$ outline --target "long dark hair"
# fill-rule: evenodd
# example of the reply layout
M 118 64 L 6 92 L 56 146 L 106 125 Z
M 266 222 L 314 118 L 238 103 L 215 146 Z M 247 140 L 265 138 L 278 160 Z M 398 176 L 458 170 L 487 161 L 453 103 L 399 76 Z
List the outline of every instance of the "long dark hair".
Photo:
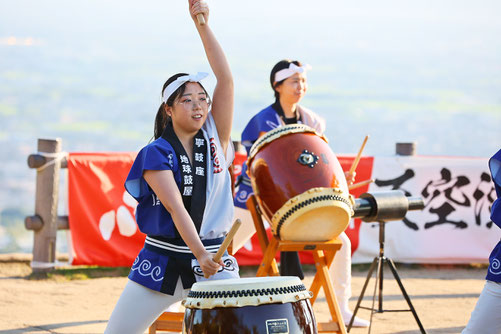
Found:
M 155 140 L 162 136 L 163 131 L 169 122 L 172 122 L 171 117 L 167 115 L 166 110 L 165 111 L 166 106 L 172 107 L 175 100 L 183 94 L 186 88 L 186 83 L 182 85 L 170 96 L 166 102 L 162 102 L 158 110 L 155 118 L 154 127 L 154 140 Z M 162 90 L 162 97 L 164 91 L 169 84 L 173 82 L 178 78 L 182 76 L 189 75 L 185 73 L 177 73 L 169 78 L 164 84 Z M 198 83 L 202 88 L 207 96 L 209 96 L 203 85 L 198 82 Z
M 272 69 L 270 75 L 270 83 L 274 92 L 274 94 L 277 101 L 279 98 L 279 93 L 277 92 L 275 88 L 282 84 L 286 79 L 280 80 L 282 81 L 276 82 L 274 81 L 275 77 L 275 74 L 279 71 L 283 69 L 289 68 L 290 64 L 293 63 L 297 66 L 302 66 L 302 63 L 296 60 L 291 60 L 286 59 L 279 61 Z

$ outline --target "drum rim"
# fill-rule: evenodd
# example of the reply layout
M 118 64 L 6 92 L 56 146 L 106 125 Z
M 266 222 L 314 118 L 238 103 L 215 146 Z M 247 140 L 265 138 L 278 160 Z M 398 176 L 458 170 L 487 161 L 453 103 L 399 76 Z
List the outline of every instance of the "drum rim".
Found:
M 274 214 L 271 219 L 271 225 L 273 234 L 280 238 L 280 230 L 290 217 L 307 208 L 308 207 L 303 204 L 309 201 L 318 202 L 318 200 L 323 201 L 335 201 L 337 207 L 345 210 L 351 218 L 354 214 L 354 197 L 350 194 L 347 195 L 342 189 L 338 188 L 314 187 L 290 199 L 279 209 Z
M 299 278 L 294 276 L 283 276 L 279 277 L 257 277 L 223 280 L 198 282 L 194 284 L 183 304 L 187 308 L 210 309 L 217 307 L 236 307 L 253 306 L 267 304 L 295 302 L 311 298 L 312 294 L 305 286 Z M 224 283 L 229 281 L 229 284 Z
M 296 133 L 313 133 L 320 137 L 327 143 L 329 142 L 326 137 L 318 132 L 314 129 L 304 124 L 290 124 L 288 125 L 282 126 L 269 131 L 259 138 L 256 141 L 251 147 L 249 153 L 249 157 L 247 161 L 247 165 L 250 166 L 252 160 L 259 151 L 265 146 L 275 140 L 284 136 Z

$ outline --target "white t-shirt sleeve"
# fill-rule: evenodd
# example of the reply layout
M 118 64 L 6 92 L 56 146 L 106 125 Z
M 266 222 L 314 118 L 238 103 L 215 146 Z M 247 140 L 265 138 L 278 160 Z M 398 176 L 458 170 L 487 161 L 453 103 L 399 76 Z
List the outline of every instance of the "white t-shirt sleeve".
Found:
M 233 196 L 231 188 L 231 178 L 228 169 L 233 160 L 234 154 L 233 144 L 229 142 L 226 154 L 223 154 L 218 135 L 216 125 L 211 113 L 209 114 L 203 128 L 210 147 L 208 152 L 210 159 L 207 176 L 206 204 L 203 221 L 200 232 L 200 238 L 207 239 L 221 237 L 230 229 L 233 218 Z

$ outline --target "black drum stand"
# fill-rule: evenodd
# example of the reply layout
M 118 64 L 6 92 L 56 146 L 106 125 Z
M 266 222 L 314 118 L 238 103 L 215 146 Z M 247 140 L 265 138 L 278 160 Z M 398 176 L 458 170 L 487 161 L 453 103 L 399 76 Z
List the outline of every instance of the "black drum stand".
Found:
M 371 332 L 373 313 L 394 312 L 412 312 L 413 315 L 420 329 L 421 333 L 426 334 L 426 332 L 406 291 L 398 274 L 397 270 L 393 261 L 384 255 L 385 226 L 386 222 L 382 221 L 379 221 L 379 254 L 374 259 L 371 265 L 365 282 L 353 313 L 353 315 L 347 327 L 347 331 L 349 332 L 353 324 L 354 320 L 359 308 L 371 310 L 369 333 Z M 399 286 L 402 293 L 410 309 L 398 310 L 387 310 L 383 309 L 383 280 L 384 264 L 387 264 Z M 376 279 L 371 308 L 360 306 L 369 282 L 372 276 L 374 269 L 376 269 Z M 377 309 L 375 308 L 376 294 L 378 294 L 378 305 Z
M 355 200 L 354 213 L 354 218 L 360 218 L 365 222 L 378 222 L 379 226 L 379 254 L 374 259 L 371 265 L 365 282 L 353 313 L 353 315 L 347 327 L 347 331 L 350 331 L 359 308 L 371 310 L 369 333 L 371 332 L 373 313 L 394 312 L 406 312 L 411 311 L 420 329 L 421 333 L 426 334 L 426 333 L 397 272 L 394 262 L 389 258 L 384 255 L 385 231 L 385 225 L 387 221 L 396 220 L 400 220 L 405 217 L 407 212 L 413 210 L 421 210 L 425 207 L 422 198 L 412 197 L 406 197 L 402 191 L 392 191 L 365 193 Z M 384 263 L 388 265 L 410 309 L 402 310 L 383 310 L 383 271 Z M 360 306 L 369 282 L 375 269 L 376 269 L 376 279 L 371 308 Z M 375 304 L 377 289 L 379 294 L 378 303 L 378 309 L 375 308 Z

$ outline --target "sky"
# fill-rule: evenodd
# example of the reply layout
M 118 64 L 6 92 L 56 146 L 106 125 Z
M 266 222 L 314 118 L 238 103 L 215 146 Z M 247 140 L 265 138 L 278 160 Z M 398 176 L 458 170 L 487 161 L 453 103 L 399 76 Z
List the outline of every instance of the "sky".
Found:
M 496 1 L 337 1 L 253 1 L 216 0 L 208 2 L 211 9 L 210 24 L 227 54 L 234 73 L 236 105 L 233 138 L 238 141 L 241 131 L 251 116 L 273 102 L 273 94 L 268 83 L 269 71 L 277 61 L 284 58 L 298 59 L 313 66 L 309 74 L 309 91 L 302 103 L 327 119 L 327 136 L 343 144 L 335 149 L 345 153 L 355 152 L 366 134 L 371 134 L 373 145 L 367 145 L 366 154 L 393 154 L 395 142 L 418 141 L 420 154 L 488 156 L 498 146 L 501 139 L 496 129 L 501 121 L 501 42 L 500 3 Z M 21 0 L 0 3 L 0 80 L 0 117 L 9 118 L 0 129 L 0 140 L 9 140 L 16 134 L 25 140 L 24 145 L 38 137 L 80 137 L 79 141 L 68 139 L 65 146 L 70 150 L 137 150 L 149 139 L 154 115 L 160 101 L 160 88 L 167 77 L 176 72 L 210 71 L 192 22 L 187 13 L 187 1 L 92 1 L 79 2 L 52 0 L 40 2 Z M 104 147 L 101 133 L 115 132 Z M 33 125 L 25 124 L 26 115 L 33 115 Z M 210 89 L 215 82 L 212 76 L 206 82 Z

